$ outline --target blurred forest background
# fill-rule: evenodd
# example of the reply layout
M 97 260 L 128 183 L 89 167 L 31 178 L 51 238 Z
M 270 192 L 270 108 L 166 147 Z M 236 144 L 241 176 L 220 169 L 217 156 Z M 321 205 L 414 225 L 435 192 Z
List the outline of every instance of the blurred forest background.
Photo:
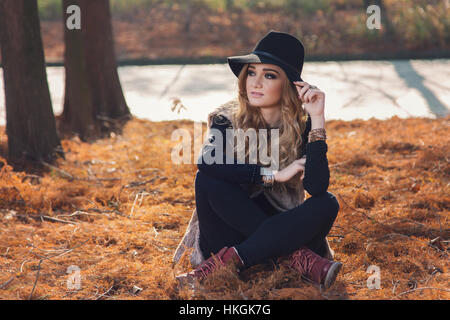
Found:
M 223 62 L 223 57 L 246 52 L 270 29 L 288 32 L 302 39 L 306 48 L 307 60 L 352 59 L 360 58 L 369 59 L 404 58 L 433 58 L 447 56 L 450 48 L 450 5 L 448 0 L 379 0 L 375 1 L 359 0 L 128 0 L 110 0 L 117 58 L 120 62 L 145 63 L 163 63 L 206 62 Z M 64 49 L 61 0 L 38 0 L 39 12 L 47 62 L 62 62 Z M 365 11 L 370 4 L 378 4 L 381 9 L 382 30 L 368 29 L 365 24 L 369 14 Z

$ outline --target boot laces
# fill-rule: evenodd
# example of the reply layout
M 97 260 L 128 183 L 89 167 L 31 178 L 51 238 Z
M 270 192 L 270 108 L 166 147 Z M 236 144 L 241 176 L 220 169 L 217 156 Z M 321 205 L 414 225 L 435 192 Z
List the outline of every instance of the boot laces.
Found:
M 315 265 L 315 263 L 319 261 L 320 257 L 316 255 L 308 250 L 298 250 L 292 254 L 291 257 L 291 262 L 290 266 L 294 268 L 300 272 L 301 273 L 307 275 L 311 274 L 313 266 Z
M 211 257 L 211 260 L 205 262 L 204 265 L 202 265 L 198 268 L 202 276 L 202 277 L 206 278 L 210 273 L 212 273 L 217 266 L 216 262 L 213 259 L 213 257 Z M 223 264 L 221 257 L 216 256 L 220 264 Z

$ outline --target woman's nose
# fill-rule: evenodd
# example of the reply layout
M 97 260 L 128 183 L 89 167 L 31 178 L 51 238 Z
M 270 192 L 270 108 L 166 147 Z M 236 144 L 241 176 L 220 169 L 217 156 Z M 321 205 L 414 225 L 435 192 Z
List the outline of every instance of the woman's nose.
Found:
M 258 77 L 255 77 L 253 84 L 254 87 L 261 87 L 262 85 L 262 81 L 261 77 L 257 76 Z

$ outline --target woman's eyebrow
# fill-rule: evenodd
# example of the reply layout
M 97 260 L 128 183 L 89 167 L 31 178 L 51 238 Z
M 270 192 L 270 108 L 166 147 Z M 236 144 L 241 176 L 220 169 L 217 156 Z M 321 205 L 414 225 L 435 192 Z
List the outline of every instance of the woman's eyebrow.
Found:
M 278 71 L 274 69 L 264 68 L 263 71 L 271 71 L 275 72 L 279 74 L 279 72 Z M 256 69 L 254 68 L 256 67 L 252 66 L 247 67 L 249 68 Z

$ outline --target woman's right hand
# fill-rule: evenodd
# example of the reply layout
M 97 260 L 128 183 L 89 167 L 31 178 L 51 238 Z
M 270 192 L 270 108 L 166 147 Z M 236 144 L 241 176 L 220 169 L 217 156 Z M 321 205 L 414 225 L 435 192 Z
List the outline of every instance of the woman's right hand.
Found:
M 302 181 L 304 177 L 306 159 L 306 155 L 301 158 L 293 161 L 290 165 L 274 174 L 274 178 L 276 182 L 285 182 L 289 180 L 296 174 L 299 172 L 303 173 L 301 177 Z

